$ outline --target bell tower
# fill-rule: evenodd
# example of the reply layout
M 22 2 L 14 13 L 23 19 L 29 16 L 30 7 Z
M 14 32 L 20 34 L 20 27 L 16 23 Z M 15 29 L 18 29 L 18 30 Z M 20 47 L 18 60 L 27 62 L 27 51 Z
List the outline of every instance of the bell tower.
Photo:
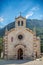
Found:
M 20 17 L 19 15 L 16 19 L 15 17 L 15 28 L 22 27 L 26 27 L 26 18 L 22 17 L 20 12 Z

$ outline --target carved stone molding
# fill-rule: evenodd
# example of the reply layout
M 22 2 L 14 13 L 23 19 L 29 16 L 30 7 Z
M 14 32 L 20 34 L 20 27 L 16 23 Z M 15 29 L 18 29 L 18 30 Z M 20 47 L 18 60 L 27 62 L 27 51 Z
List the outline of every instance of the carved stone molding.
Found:
M 21 45 L 25 47 L 26 49 L 26 45 L 22 44 L 17 44 L 13 47 L 19 46 L 17 45 Z

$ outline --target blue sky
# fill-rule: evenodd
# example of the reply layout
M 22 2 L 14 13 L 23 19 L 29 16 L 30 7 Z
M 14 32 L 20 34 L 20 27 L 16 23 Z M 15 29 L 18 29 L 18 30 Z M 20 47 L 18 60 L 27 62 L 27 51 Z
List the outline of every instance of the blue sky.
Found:
M 8 24 L 14 21 L 15 21 L 15 17 L 19 16 L 20 15 L 20 11 L 22 16 L 27 18 L 28 19 L 40 19 L 38 20 L 43 19 L 43 0 L 0 0 L 0 27 L 3 27 Z

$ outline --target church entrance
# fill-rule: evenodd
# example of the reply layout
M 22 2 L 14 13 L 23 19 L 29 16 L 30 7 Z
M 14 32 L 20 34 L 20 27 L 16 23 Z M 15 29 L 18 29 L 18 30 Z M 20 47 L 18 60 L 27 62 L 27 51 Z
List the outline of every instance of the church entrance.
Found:
M 18 51 L 18 59 L 21 60 L 23 59 L 23 50 L 20 48 Z

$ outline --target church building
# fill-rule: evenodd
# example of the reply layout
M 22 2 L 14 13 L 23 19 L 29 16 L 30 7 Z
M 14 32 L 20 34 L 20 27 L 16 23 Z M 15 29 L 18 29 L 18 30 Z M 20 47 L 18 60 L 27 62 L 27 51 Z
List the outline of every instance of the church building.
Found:
M 36 32 L 34 27 L 34 31 L 33 31 L 26 27 L 26 18 L 25 18 L 20 15 L 20 17 L 19 15 L 16 19 L 15 17 L 15 28 L 13 28 L 8 31 L 6 27 L 4 38 L 3 36 L 4 43 L 3 41 L 4 47 L 3 49 L 4 59 L 12 59 L 17 60 L 15 59 L 20 60 L 24 59 L 22 60 L 26 59 L 30 59 L 39 58 L 40 56 L 40 38 L 36 36 Z

